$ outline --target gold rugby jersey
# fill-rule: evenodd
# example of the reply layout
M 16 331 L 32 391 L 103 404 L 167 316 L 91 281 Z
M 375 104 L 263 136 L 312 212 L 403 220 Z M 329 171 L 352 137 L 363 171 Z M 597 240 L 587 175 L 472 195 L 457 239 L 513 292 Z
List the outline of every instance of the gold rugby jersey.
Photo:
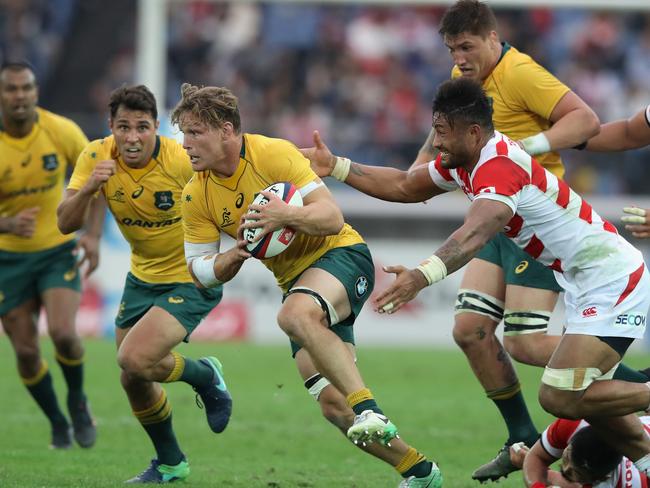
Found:
M 515 140 L 520 140 L 546 130 L 551 126 L 549 118 L 554 108 L 560 100 L 570 89 L 527 55 L 520 52 L 505 42 L 501 57 L 497 65 L 481 85 L 493 102 L 493 122 L 496 130 Z M 560 156 L 556 151 L 535 156 L 536 161 L 561 179 L 564 173 L 564 167 Z M 452 71 L 452 79 L 461 76 L 460 70 L 455 65 Z
M 196 173 L 183 192 L 182 206 L 185 241 L 191 243 L 207 243 L 219 241 L 221 231 L 236 239 L 240 218 L 245 213 L 257 193 L 272 184 L 281 181 L 291 182 L 299 189 L 319 178 L 311 169 L 308 160 L 288 141 L 252 134 L 244 134 L 239 164 L 235 173 L 227 178 L 218 178 L 210 170 Z M 360 235 L 346 223 L 339 234 L 331 236 L 314 236 L 298 233 L 292 243 L 282 254 L 261 261 L 274 273 L 279 286 L 285 291 L 288 284 L 321 256 L 331 249 L 364 242 Z
M 30 239 L 7 233 L 0 233 L 0 250 L 15 252 L 36 252 L 52 248 L 74 239 L 74 234 L 64 235 L 58 230 L 56 210 L 62 198 L 67 170 L 74 165 L 80 153 L 89 142 L 77 124 L 66 118 L 37 107 L 37 120 L 29 134 L 22 138 L 14 138 L 0 129 L 0 217 L 11 217 L 28 208 L 39 207 L 34 234 Z
M 152 158 L 144 168 L 134 169 L 128 167 L 119 156 L 114 136 L 90 142 L 78 160 L 68 187 L 73 190 L 80 190 L 90 177 L 96 164 L 102 160 L 115 159 L 117 163 L 116 174 L 110 177 L 102 189 L 109 208 L 116 220 L 121 232 L 131 247 L 131 273 L 146 283 L 164 283 L 191 282 L 184 255 L 183 236 L 180 201 L 183 188 L 193 174 L 187 153 L 177 141 L 158 135 Z

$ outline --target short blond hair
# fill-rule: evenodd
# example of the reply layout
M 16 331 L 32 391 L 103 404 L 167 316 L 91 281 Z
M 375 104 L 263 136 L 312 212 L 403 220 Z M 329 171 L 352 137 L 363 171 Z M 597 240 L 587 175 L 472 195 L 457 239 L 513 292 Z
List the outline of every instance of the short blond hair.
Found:
M 185 82 L 181 87 L 181 98 L 171 113 L 171 120 L 173 124 L 180 124 L 182 118 L 187 114 L 191 114 L 203 123 L 213 128 L 221 128 L 225 122 L 231 122 L 236 133 L 240 132 L 241 124 L 237 97 L 228 89 L 224 87 L 199 87 Z

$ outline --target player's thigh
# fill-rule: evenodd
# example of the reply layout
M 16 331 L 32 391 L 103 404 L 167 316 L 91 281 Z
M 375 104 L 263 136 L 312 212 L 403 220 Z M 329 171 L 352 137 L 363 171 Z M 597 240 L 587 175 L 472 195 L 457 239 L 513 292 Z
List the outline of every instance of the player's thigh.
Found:
M 154 306 L 149 309 L 135 325 L 130 328 L 121 341 L 118 355 L 121 361 L 136 358 L 144 363 L 152 365 L 157 363 L 170 353 L 169 352 L 187 336 L 187 329 L 172 315 L 167 311 L 159 307 Z
M 374 288 L 374 267 L 370 253 L 365 243 L 333 249 L 322 256 L 298 277 L 296 281 L 290 285 L 290 290 L 297 288 L 306 288 L 315 292 L 328 302 L 334 310 L 337 319 L 332 323 L 341 323 L 347 321 L 352 324 Z M 294 293 L 287 298 L 288 299 L 298 294 Z
M 3 328 L 14 348 L 18 354 L 27 353 L 30 351 L 38 351 L 38 335 L 37 320 L 40 309 L 40 304 L 39 300 L 35 298 L 31 298 L 0 316 L 0 320 Z
M 56 287 L 46 289 L 41 295 L 47 318 L 48 328 L 51 335 L 59 332 L 75 334 L 75 322 L 81 299 L 81 293 L 73 288 L 66 288 Z
M 475 290 L 503 301 L 505 297 L 505 286 L 503 274 L 501 267 L 491 262 L 482 259 L 474 258 L 468 264 L 464 272 L 460 287 L 462 289 Z
M 25 253 L 9 252 L 0 250 L 0 316 L 4 316 L 27 302 L 35 299 L 39 300 L 39 292 L 37 284 L 37 280 L 40 270 L 34 268 L 37 261 L 36 253 Z
M 484 259 L 474 259 L 468 264 L 462 279 L 455 306 L 455 312 L 454 337 L 457 343 L 462 346 L 465 342 L 480 339 L 486 335 L 494 333 L 503 316 L 503 301 L 505 293 L 505 287 L 503 281 L 503 273 L 500 266 Z
M 129 272 L 126 278 L 120 305 L 115 322 L 117 329 L 130 329 L 150 315 L 150 310 L 155 307 L 166 311 L 186 331 L 181 340 L 186 340 L 193 331 L 211 310 L 218 305 L 222 297 L 222 287 L 212 289 L 200 290 L 192 283 L 176 283 L 162 284 L 148 283 L 140 280 Z
M 536 288 L 508 284 L 506 288 L 506 294 L 504 314 L 504 343 L 509 350 L 529 350 L 547 333 L 549 321 L 558 299 L 558 292 L 552 289 Z

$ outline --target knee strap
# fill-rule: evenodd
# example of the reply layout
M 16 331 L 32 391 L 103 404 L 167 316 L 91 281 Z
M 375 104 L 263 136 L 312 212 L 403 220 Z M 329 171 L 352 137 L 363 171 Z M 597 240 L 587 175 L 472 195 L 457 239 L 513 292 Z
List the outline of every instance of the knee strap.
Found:
M 322 309 L 325 313 L 328 326 L 332 326 L 339 322 L 339 318 L 335 309 L 328 301 L 315 291 L 306 287 L 298 286 L 290 289 L 283 297 L 283 302 L 290 295 L 294 293 L 303 293 L 311 296 L 314 300 Z
M 319 399 L 320 395 L 324 388 L 331 384 L 328 380 L 319 373 L 317 373 L 304 381 L 304 386 L 317 402 Z
M 560 390 L 577 391 L 581 391 L 587 389 L 589 385 L 595 381 L 608 380 L 612 379 L 620 363 L 616 363 L 612 369 L 603 374 L 600 369 L 593 367 L 575 368 L 557 369 L 546 367 L 542 377 L 542 383 Z
M 487 294 L 475 290 L 465 289 L 459 289 L 455 305 L 455 314 L 466 313 L 468 312 L 486 316 L 499 323 L 503 317 L 504 309 L 504 302 Z
M 506 309 L 504 316 L 504 335 L 509 336 L 520 335 L 541 332 L 546 332 L 548 329 L 548 324 L 550 320 L 551 312 L 540 310 L 516 310 Z

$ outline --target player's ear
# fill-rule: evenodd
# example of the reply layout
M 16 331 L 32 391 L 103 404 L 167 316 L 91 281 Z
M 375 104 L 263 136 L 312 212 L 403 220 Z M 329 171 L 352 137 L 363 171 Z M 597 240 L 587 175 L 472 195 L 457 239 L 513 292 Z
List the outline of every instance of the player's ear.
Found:
M 229 137 L 233 135 L 234 133 L 234 127 L 231 122 L 225 121 L 227 122 L 224 122 L 221 128 L 221 131 L 224 137 Z
M 156 120 L 154 125 L 155 127 L 156 132 L 159 128 L 160 124 L 159 120 Z

